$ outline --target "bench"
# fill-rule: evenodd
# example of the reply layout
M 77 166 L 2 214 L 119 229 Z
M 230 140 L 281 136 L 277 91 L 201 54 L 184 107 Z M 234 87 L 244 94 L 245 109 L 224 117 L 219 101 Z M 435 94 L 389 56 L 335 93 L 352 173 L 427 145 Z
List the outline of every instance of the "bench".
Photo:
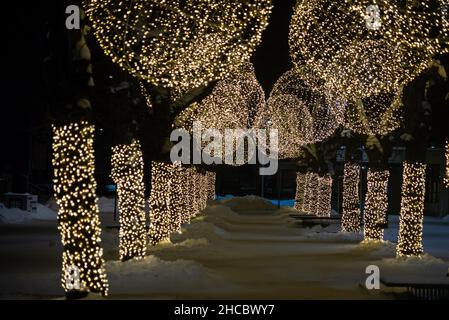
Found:
M 383 286 L 390 288 L 396 288 L 405 289 L 406 293 L 410 296 L 415 299 L 422 300 L 449 300 L 449 278 L 441 277 L 441 280 L 435 279 L 420 282 L 416 281 L 405 281 L 390 279 L 381 278 L 380 281 Z

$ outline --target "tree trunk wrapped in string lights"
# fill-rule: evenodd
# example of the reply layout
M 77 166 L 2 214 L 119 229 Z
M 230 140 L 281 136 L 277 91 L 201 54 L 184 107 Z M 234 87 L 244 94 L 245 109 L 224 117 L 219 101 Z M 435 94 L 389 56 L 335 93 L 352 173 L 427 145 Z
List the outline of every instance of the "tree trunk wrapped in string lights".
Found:
M 310 174 L 309 172 L 304 175 L 305 176 L 304 181 L 304 188 L 302 192 L 303 194 L 303 198 L 301 210 L 302 212 L 306 213 L 307 211 L 309 193 L 309 188 L 310 178 L 311 172 Z
M 389 174 L 389 170 L 379 171 L 368 169 L 368 188 L 365 201 L 364 220 L 364 239 L 370 241 L 383 241 L 384 227 L 386 223 L 387 215 L 388 197 L 387 190 Z
M 150 244 L 155 245 L 161 241 L 169 238 L 171 233 L 180 231 L 182 224 L 188 223 L 206 207 L 207 201 L 210 197 L 214 198 L 215 194 L 215 173 L 204 173 L 198 172 L 194 167 L 183 167 L 180 163 L 170 164 L 157 162 L 153 162 L 152 169 L 152 189 L 150 197 Z
M 342 224 L 342 230 L 348 232 L 360 232 L 360 218 L 359 185 L 360 166 L 357 164 L 346 163 L 344 167 L 343 207 Z
M 170 186 L 169 188 L 170 196 L 170 200 L 171 232 L 180 232 L 183 221 L 182 215 L 185 208 L 185 203 L 183 193 L 183 171 L 184 169 L 181 164 L 177 162 L 172 165 L 171 172 Z
M 95 292 L 107 295 L 108 287 L 103 256 L 103 251 L 101 247 L 101 233 L 99 215 L 99 210 L 96 198 L 96 182 L 94 178 L 95 163 L 93 146 L 94 132 L 94 126 L 85 121 L 78 123 L 72 123 L 63 126 L 53 127 L 53 157 L 52 162 L 54 169 L 54 185 L 55 197 L 59 207 L 58 216 L 58 228 L 60 232 L 63 248 L 63 268 L 62 285 L 66 292 L 76 291 L 81 292 Z M 75 275 L 79 275 L 79 281 L 73 278 Z
M 397 256 L 417 256 L 423 253 L 422 238 L 424 208 L 426 171 L 426 165 L 421 163 L 409 163 L 405 162 L 403 173 L 402 195 L 400 217 L 400 224 L 397 251 Z
M 304 195 L 306 179 L 306 174 L 303 174 L 298 172 L 296 178 L 296 190 L 294 208 L 299 211 L 303 211 Z
M 191 218 L 193 214 L 193 204 L 192 200 L 193 198 L 191 194 L 192 192 L 191 186 L 192 176 L 192 170 L 183 166 L 179 176 L 181 183 L 181 190 L 182 190 L 180 195 L 182 203 L 183 208 L 184 208 L 181 214 L 181 224 L 189 223 Z
M 445 147 L 445 158 L 446 162 L 445 167 L 445 172 L 444 183 L 447 188 L 449 188 L 449 141 L 447 141 Z
M 315 192 L 313 193 L 314 197 L 314 206 L 312 207 L 311 208 L 310 212 L 315 215 L 319 215 L 320 211 L 321 198 L 322 194 L 320 192 L 321 185 L 321 181 L 322 177 L 321 178 L 318 174 L 316 177 L 317 182 Z
M 331 207 L 332 185 L 332 177 L 328 175 L 319 178 L 319 187 L 316 193 L 319 194 L 319 201 L 317 202 L 317 206 L 316 215 L 318 216 L 325 217 L 329 217 L 331 213 Z
M 144 258 L 147 246 L 147 240 L 145 206 L 144 163 L 140 144 L 136 139 L 130 144 L 124 144 L 113 147 L 112 152 L 112 169 L 111 176 L 117 186 L 118 202 L 118 206 L 120 215 L 119 250 L 120 259 L 123 261 L 135 258 Z
M 319 195 L 317 191 L 319 187 L 319 175 L 315 173 L 311 173 L 311 178 L 309 181 L 308 202 L 308 209 L 309 207 L 308 213 L 310 214 L 314 214 L 316 213 L 316 209 L 319 199 Z
M 153 161 L 151 172 L 151 183 L 150 206 L 150 221 L 149 240 L 151 245 L 155 245 L 161 241 L 168 239 L 172 230 L 171 216 L 172 202 L 172 194 L 170 191 L 172 180 L 172 176 L 173 168 L 172 164 Z
M 318 182 L 318 175 L 314 173 L 308 173 L 307 184 L 306 183 L 304 202 L 304 209 L 303 211 L 308 214 L 316 213 L 315 212 L 317 197 L 317 191 L 319 183 Z
M 216 177 L 216 173 L 214 172 L 208 172 L 206 173 L 207 177 L 207 182 L 206 180 L 207 186 L 207 200 L 214 200 L 215 198 L 215 189 Z

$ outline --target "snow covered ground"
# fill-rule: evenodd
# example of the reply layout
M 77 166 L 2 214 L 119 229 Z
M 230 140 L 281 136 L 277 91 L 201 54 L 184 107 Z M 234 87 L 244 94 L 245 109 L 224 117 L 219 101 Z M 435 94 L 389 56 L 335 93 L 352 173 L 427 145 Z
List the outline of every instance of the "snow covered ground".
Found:
M 191 298 L 204 299 L 224 298 L 235 299 L 385 299 L 397 297 L 377 291 L 368 291 L 360 286 L 366 280 L 365 268 L 372 264 L 380 266 L 381 277 L 411 276 L 415 279 L 431 278 L 435 280 L 445 276 L 449 262 L 449 221 L 426 217 L 424 229 L 424 244 L 427 255 L 420 259 L 395 260 L 395 245 L 398 229 L 398 220 L 396 216 L 390 217 L 389 228 L 386 232 L 386 242 L 379 244 L 361 243 L 362 235 L 341 232 L 338 224 L 308 228 L 301 227 L 288 215 L 297 212 L 290 208 L 277 209 L 271 202 L 254 197 L 244 197 L 211 202 L 202 215 L 183 227 L 182 233 L 173 235 L 170 240 L 148 249 L 148 256 L 142 260 L 135 260 L 122 263 L 117 261 L 118 230 L 106 226 L 114 225 L 112 200 L 103 200 L 102 212 L 103 238 L 111 298 L 134 299 L 187 299 Z M 58 298 L 64 296 L 59 284 L 60 278 L 61 248 L 54 220 L 36 220 L 31 223 L 16 225 L 0 225 L 0 255 L 3 261 L 0 265 L 0 298 Z

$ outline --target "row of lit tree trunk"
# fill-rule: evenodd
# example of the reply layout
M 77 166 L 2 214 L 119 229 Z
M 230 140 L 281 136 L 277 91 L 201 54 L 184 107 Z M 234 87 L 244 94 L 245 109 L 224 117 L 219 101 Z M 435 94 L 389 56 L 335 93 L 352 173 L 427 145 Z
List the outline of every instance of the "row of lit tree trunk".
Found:
M 150 219 L 150 227 L 146 227 L 144 168 L 144 163 L 140 143 L 136 139 L 129 145 L 118 145 L 113 148 L 111 175 L 117 186 L 118 206 L 120 215 L 119 246 L 119 254 L 122 261 L 134 258 L 141 258 L 145 256 L 148 243 L 154 245 L 166 239 L 174 232 L 180 232 L 182 224 L 187 223 L 205 207 L 208 200 L 215 197 L 215 173 L 201 172 L 193 167 L 186 167 L 179 164 L 153 162 L 151 170 Z M 63 271 L 62 284 L 67 293 L 76 297 L 79 293 L 96 292 L 107 295 L 108 287 L 102 248 L 99 209 L 96 195 L 95 162 L 93 144 L 95 127 L 86 121 L 62 126 L 54 126 L 53 160 L 55 197 L 59 206 L 58 220 L 63 246 Z M 75 288 L 73 274 L 79 275 L 79 280 Z
M 426 165 L 417 163 L 413 164 L 404 162 L 400 220 L 399 236 L 397 250 L 397 254 L 401 256 L 418 255 L 423 253 L 422 240 L 426 170 Z M 367 181 L 367 189 L 363 219 L 363 229 L 365 241 L 383 241 L 384 229 L 388 224 L 387 218 L 388 196 L 388 187 L 389 171 L 374 167 L 368 170 Z M 297 184 L 295 202 L 295 207 L 298 211 L 319 216 L 330 216 L 331 210 L 332 180 L 331 176 L 321 176 L 316 173 L 310 172 L 305 174 L 297 173 Z M 343 190 L 343 197 L 342 230 L 348 232 L 360 232 L 362 227 L 360 203 L 361 203 L 359 188 L 360 180 L 360 164 L 347 162 L 344 167 Z
M 329 175 L 320 176 L 319 174 L 311 172 L 303 174 L 298 172 L 296 180 L 297 184 L 295 200 L 295 208 L 299 211 L 309 214 L 313 214 L 324 217 L 329 217 L 331 213 L 332 180 L 331 176 Z
M 404 162 L 401 203 L 399 237 L 397 248 L 397 255 L 402 256 L 418 255 L 423 254 L 422 239 L 426 170 L 426 165 L 417 163 L 413 164 Z M 370 241 L 383 241 L 384 229 L 387 225 L 388 187 L 389 171 L 369 168 L 367 178 L 367 192 L 365 198 L 365 205 L 363 218 L 364 226 L 364 239 Z M 360 194 L 359 190 L 360 176 L 360 167 L 358 164 L 346 163 L 344 168 L 342 230 L 348 232 L 361 232 Z

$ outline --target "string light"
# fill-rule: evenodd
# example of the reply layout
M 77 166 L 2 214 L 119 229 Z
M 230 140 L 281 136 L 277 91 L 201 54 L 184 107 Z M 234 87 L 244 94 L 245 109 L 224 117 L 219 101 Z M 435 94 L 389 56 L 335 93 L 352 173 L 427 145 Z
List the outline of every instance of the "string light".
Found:
M 445 172 L 444 183 L 447 188 L 449 188 L 449 141 L 447 141 L 445 147 L 445 161 L 446 159 Z
M 131 0 L 118 2 L 111 0 L 86 0 L 85 5 L 87 14 L 92 22 L 97 40 L 107 56 L 121 67 L 140 79 L 157 86 L 185 90 L 198 87 L 227 76 L 232 69 L 247 60 L 260 42 L 263 30 L 267 27 L 272 7 L 271 0 L 230 1 L 226 0 L 194 0 L 190 1 L 170 0 L 153 1 Z
M 307 182 L 305 194 L 304 207 L 304 212 L 308 214 L 310 214 L 315 213 L 317 204 L 317 202 L 319 181 L 318 182 L 319 176 L 315 173 L 312 172 L 308 174 Z
M 149 109 L 152 109 L 153 107 L 151 96 L 148 92 L 145 86 L 142 82 L 139 82 L 139 85 L 141 93 L 144 98 L 147 105 Z
M 309 70 L 302 68 L 289 70 L 278 79 L 274 86 L 267 103 L 266 115 L 262 114 L 260 122 L 270 120 L 268 127 L 279 129 L 279 152 L 281 157 L 293 157 L 297 156 L 299 150 L 302 145 L 321 141 L 331 136 L 341 121 L 343 113 L 343 109 L 333 100 L 329 90 L 325 90 L 320 83 Z M 308 84 L 313 82 L 313 86 L 305 83 L 304 79 L 309 79 Z M 267 126 L 266 124 L 260 124 L 261 128 Z
M 343 205 L 342 226 L 342 230 L 348 232 L 360 232 L 360 224 L 359 181 L 360 169 L 358 164 L 345 163 L 344 167 L 343 194 Z
M 173 168 L 172 164 L 168 164 L 160 162 L 153 161 L 151 169 L 151 191 L 149 205 L 150 203 L 150 220 L 149 241 L 151 245 L 155 245 L 160 242 L 168 239 L 172 230 L 172 222 L 171 209 L 172 195 L 170 191 L 172 180 L 172 172 Z
M 135 140 L 130 144 L 126 144 L 118 145 L 112 148 L 112 164 L 111 177 L 117 186 L 118 204 L 119 214 L 120 212 L 119 251 L 120 259 L 123 261 L 135 258 L 143 258 L 146 252 L 147 242 L 145 207 L 144 163 L 139 141 Z
M 329 174 L 319 178 L 319 187 L 317 191 L 315 191 L 318 195 L 318 199 L 316 207 L 316 215 L 322 217 L 330 217 L 331 211 L 332 184 L 332 178 Z
M 328 86 L 339 92 L 343 98 L 351 100 L 361 99 L 379 95 L 386 92 L 398 92 L 402 90 L 403 85 L 412 80 L 424 70 L 428 68 L 432 63 L 431 55 L 424 52 L 411 54 L 404 52 L 405 48 L 390 43 L 386 41 L 381 41 L 365 40 L 367 41 L 357 42 L 338 52 L 334 57 L 332 62 L 327 68 L 333 72 L 326 78 L 329 83 Z
M 254 68 L 251 63 L 247 62 L 239 67 L 228 77 L 218 82 L 212 93 L 201 102 L 200 111 L 196 120 L 202 122 L 204 126 L 221 130 L 228 129 L 251 128 L 255 116 L 258 111 L 264 108 L 265 102 L 265 95 L 263 90 L 256 77 Z
M 309 193 L 308 195 L 309 189 L 309 185 L 311 177 L 311 173 L 309 172 L 308 171 L 305 175 L 304 189 L 303 192 L 303 199 L 301 211 L 306 214 L 308 214 L 308 207 L 309 203 L 308 201 Z
M 161 241 L 168 239 L 172 233 L 180 232 L 182 224 L 188 223 L 204 209 L 207 204 L 207 200 L 215 198 L 215 173 L 209 172 L 200 172 L 193 167 L 186 167 L 177 162 L 173 164 L 157 162 L 153 162 L 151 179 L 152 187 L 150 198 L 150 244 L 155 245 Z
M 206 174 L 207 192 L 207 200 L 215 200 L 215 191 L 216 177 L 216 173 L 214 172 L 207 172 Z
M 404 164 L 402 192 L 399 233 L 397 249 L 397 256 L 416 256 L 423 253 L 422 239 L 425 191 L 426 171 L 426 165 L 421 163 L 409 163 L 405 162 Z
M 383 136 L 388 134 L 397 129 L 401 126 L 403 118 L 402 89 L 399 94 L 389 93 L 391 94 L 382 93 L 378 95 L 347 103 L 345 110 L 344 123 L 345 127 L 357 133 L 369 135 L 379 135 Z
M 338 2 L 329 0 L 312 0 L 299 2 L 291 21 L 289 41 L 292 60 L 297 67 L 306 64 L 335 89 L 353 99 L 363 98 L 378 94 L 382 91 L 389 92 L 397 92 L 399 87 L 405 85 L 430 65 L 432 56 L 447 51 L 447 46 L 444 42 L 449 32 L 444 26 L 445 21 L 440 9 L 445 5 L 443 0 L 412 1 L 396 2 L 385 0 L 343 0 Z
M 305 213 L 308 213 L 308 199 L 309 193 L 308 195 L 309 190 L 309 186 L 311 175 L 310 171 L 305 174 L 304 183 L 304 188 L 302 192 L 303 192 L 303 199 L 302 204 L 301 211 Z
M 376 171 L 369 169 L 367 178 L 368 186 L 365 203 L 364 218 L 364 236 L 365 240 L 374 241 L 383 241 L 384 227 L 387 217 L 388 196 L 387 190 L 389 174 L 389 170 L 381 171 Z
M 303 211 L 304 195 L 306 180 L 306 174 L 298 173 L 296 175 L 296 188 L 295 199 L 294 208 L 299 211 Z
M 53 157 L 52 162 L 54 170 L 54 190 L 57 203 L 59 207 L 58 216 L 58 229 L 60 233 L 63 247 L 63 259 L 62 264 L 63 270 L 62 285 L 66 293 L 74 289 L 65 280 L 70 279 L 69 270 L 76 268 L 79 272 L 80 287 L 79 291 L 95 292 L 107 295 L 108 287 L 103 256 L 103 251 L 101 247 L 101 232 L 99 216 L 99 210 L 96 198 L 96 182 L 94 178 L 95 163 L 93 146 L 94 132 L 94 126 L 85 121 L 74 123 L 62 126 L 53 126 Z
M 200 122 L 204 129 L 214 129 L 224 135 L 226 129 L 251 129 L 260 110 L 264 109 L 265 103 L 265 95 L 261 86 L 257 80 L 254 68 L 251 63 L 247 62 L 240 66 L 228 77 L 218 82 L 210 95 L 205 98 L 202 102 L 193 104 L 178 115 L 174 123 L 174 127 L 183 128 L 192 133 L 194 120 Z M 203 149 L 203 152 L 215 157 L 219 157 L 223 160 L 227 157 L 234 157 L 234 154 L 230 155 L 225 147 L 225 142 L 223 140 L 222 153 L 211 154 L 212 150 Z M 234 140 L 239 141 L 244 138 L 235 132 Z M 248 160 L 247 153 L 248 149 L 245 149 L 245 161 Z M 203 148 L 209 143 L 204 141 L 202 146 Z M 237 165 L 235 160 L 232 165 Z

